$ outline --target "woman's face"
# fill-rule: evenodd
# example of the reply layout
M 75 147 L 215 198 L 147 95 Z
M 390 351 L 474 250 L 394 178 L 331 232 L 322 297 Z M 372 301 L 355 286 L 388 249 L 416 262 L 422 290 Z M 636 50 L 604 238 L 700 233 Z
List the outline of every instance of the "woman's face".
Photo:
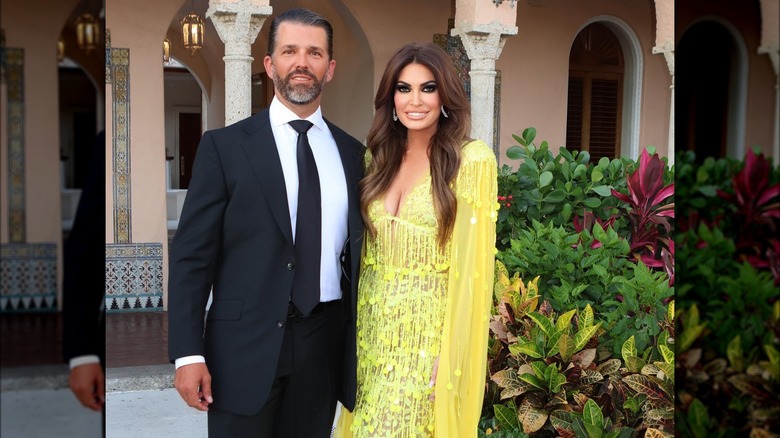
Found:
M 425 66 L 413 63 L 408 65 L 401 70 L 395 89 L 394 99 L 395 109 L 399 120 L 409 131 L 430 131 L 430 135 L 435 133 L 440 114 L 441 102 L 436 81 L 432 72 Z

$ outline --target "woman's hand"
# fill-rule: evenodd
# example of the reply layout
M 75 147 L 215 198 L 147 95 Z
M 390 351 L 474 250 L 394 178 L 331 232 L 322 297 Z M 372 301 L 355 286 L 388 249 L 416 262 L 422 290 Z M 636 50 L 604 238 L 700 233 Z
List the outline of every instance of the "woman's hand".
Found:
M 435 386 L 436 381 L 438 372 L 439 360 L 439 359 L 438 355 L 434 362 L 433 367 L 432 373 L 429 385 L 429 387 L 434 388 Z M 434 401 L 435 395 L 435 389 L 429 396 L 429 400 Z

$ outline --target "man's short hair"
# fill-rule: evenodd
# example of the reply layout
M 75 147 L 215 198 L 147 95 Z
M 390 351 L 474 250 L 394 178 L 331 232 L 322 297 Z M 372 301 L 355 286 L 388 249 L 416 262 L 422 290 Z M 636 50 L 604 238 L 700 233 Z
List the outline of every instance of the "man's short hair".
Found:
M 272 22 L 269 30 L 268 45 L 268 55 L 272 55 L 275 48 L 279 25 L 284 22 L 294 23 L 309 26 L 319 27 L 325 30 L 327 41 L 327 52 L 330 60 L 333 58 L 333 29 L 330 23 L 322 16 L 304 8 L 297 8 L 285 12 L 276 17 Z

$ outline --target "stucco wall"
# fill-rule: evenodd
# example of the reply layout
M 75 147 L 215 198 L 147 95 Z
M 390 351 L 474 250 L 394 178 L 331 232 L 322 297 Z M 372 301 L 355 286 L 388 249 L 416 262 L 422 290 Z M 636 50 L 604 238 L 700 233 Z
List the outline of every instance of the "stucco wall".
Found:
M 739 40 L 743 41 L 747 60 L 746 93 L 746 106 L 743 142 L 742 147 L 759 146 L 764 153 L 771 155 L 775 110 L 775 85 L 776 77 L 769 57 L 757 53 L 761 37 L 760 33 L 761 27 L 760 6 L 758 0 L 736 3 L 725 0 L 691 0 L 678 4 L 676 9 L 675 34 L 677 43 L 690 26 L 703 20 L 721 23 L 733 36 L 737 45 Z M 677 146 L 682 149 L 683 145 Z
M 640 0 L 628 0 L 617 2 L 607 2 L 596 0 L 582 0 L 573 8 L 570 3 L 559 1 L 545 1 L 542 6 L 533 6 L 525 2 L 518 2 L 518 36 L 509 37 L 497 65 L 502 74 L 501 145 L 503 162 L 503 151 L 516 143 L 511 136 L 530 126 L 537 128 L 539 140 L 546 139 L 555 150 L 565 143 L 569 54 L 573 40 L 586 23 L 596 16 L 610 16 L 626 22 L 639 40 L 643 60 L 639 136 L 639 147 L 654 146 L 661 155 L 667 155 L 668 130 L 671 96 L 671 78 L 663 56 L 651 54 L 655 39 L 655 23 L 653 3 Z

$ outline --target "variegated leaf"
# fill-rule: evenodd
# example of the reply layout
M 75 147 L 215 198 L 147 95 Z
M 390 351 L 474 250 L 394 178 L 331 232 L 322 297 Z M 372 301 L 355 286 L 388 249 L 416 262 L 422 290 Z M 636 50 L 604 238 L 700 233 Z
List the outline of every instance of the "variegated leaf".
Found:
M 548 415 L 544 410 L 541 410 L 533 406 L 526 398 L 518 409 L 518 419 L 522 425 L 524 433 L 533 433 L 541 429 L 547 421 Z
M 639 393 L 647 395 L 650 400 L 665 400 L 666 398 L 658 383 L 654 381 L 652 377 L 650 377 L 638 374 L 633 374 L 623 378 L 623 382 L 627 384 L 630 388 Z
M 527 316 L 531 319 L 538 325 L 545 335 L 550 336 L 554 333 L 554 328 L 552 323 L 550 319 L 542 314 L 537 312 L 528 312 Z
M 510 386 L 505 387 L 500 394 L 500 399 L 503 400 L 517 396 L 522 394 L 532 389 L 534 387 L 526 382 L 518 380 L 513 382 Z
M 581 410 L 584 406 L 590 399 L 587 395 L 578 392 L 578 393 L 573 394 L 572 397 L 579 407 Z
M 576 364 L 583 369 L 588 367 L 592 364 L 596 357 L 596 348 L 589 348 L 580 351 L 572 355 L 571 361 Z
M 646 418 L 651 420 L 658 421 L 673 419 L 674 417 L 674 411 L 673 406 L 670 405 L 668 408 L 662 408 L 650 409 L 646 414 Z
M 668 305 L 666 317 L 667 321 L 670 321 L 672 322 L 676 319 L 674 318 L 675 312 L 674 310 L 675 306 L 675 301 L 671 300 Z
M 626 360 L 626 367 L 632 372 L 639 372 L 646 365 L 645 361 L 641 358 L 637 356 L 628 356 Z
M 566 312 L 559 316 L 555 324 L 556 329 L 560 331 L 568 329 L 572 318 L 576 312 L 576 308 Z
M 604 424 L 604 420 L 602 412 L 596 402 L 591 399 L 587 401 L 583 409 L 583 420 L 587 429 L 589 425 L 595 427 L 600 433 L 602 428 Z
M 562 334 L 558 340 L 557 346 L 561 357 L 564 361 L 569 361 L 574 353 L 575 349 L 575 344 L 573 339 L 566 333 L 562 333 Z
M 659 369 L 653 364 L 647 364 L 642 367 L 642 368 L 640 372 L 644 375 L 657 375 L 659 371 Z
M 674 351 L 664 345 L 659 345 L 659 350 L 665 362 L 670 364 L 674 364 L 675 360 L 675 356 Z
M 622 364 L 620 360 L 616 358 L 614 358 L 606 361 L 598 366 L 597 369 L 602 375 L 610 375 L 619 372 L 620 368 Z
M 558 392 L 554 394 L 552 394 L 548 402 L 545 406 L 547 408 L 552 408 L 557 406 L 564 405 L 568 404 L 566 397 L 567 396 L 566 391 L 563 389 Z
M 715 376 L 723 374 L 727 370 L 728 366 L 726 359 L 722 358 L 717 358 L 705 365 L 702 370 L 711 376 Z
M 768 430 L 761 428 L 752 428 L 750 432 L 749 438 L 777 438 L 778 435 Z
M 666 433 L 658 429 L 652 428 L 648 428 L 645 433 L 644 438 L 670 438 L 672 435 Z
M 506 388 L 516 384 L 516 382 L 519 382 L 518 374 L 512 369 L 505 369 L 495 373 L 491 376 L 491 380 L 497 384 L 500 388 Z
M 513 430 L 518 428 L 517 409 L 512 401 L 509 406 L 499 405 L 501 404 L 494 405 L 494 413 L 496 418 L 501 426 L 509 430 Z
M 575 338 L 575 349 L 578 350 L 584 348 L 587 343 L 600 327 L 601 323 L 600 322 L 595 325 L 590 326 L 582 328 L 576 333 Z
M 674 381 L 674 363 L 658 362 L 653 363 L 658 369 L 660 373 L 659 373 L 658 377 L 664 380 L 669 380 Z
M 580 329 L 587 327 L 594 326 L 594 316 L 593 311 L 590 305 L 588 303 L 579 316 L 579 325 Z
M 556 430 L 561 437 L 572 436 L 570 437 L 575 437 L 573 430 L 573 423 L 580 414 L 573 412 L 562 410 L 556 410 L 551 413 L 549 417 L 551 424 Z
M 634 357 L 638 354 L 635 345 L 635 340 L 633 335 L 625 341 L 622 346 L 621 350 L 621 354 L 624 361 L 628 364 L 629 357 Z
M 580 383 L 587 385 L 595 383 L 603 380 L 604 378 L 602 374 L 597 371 L 593 370 L 586 370 L 588 369 L 582 371 L 582 374 L 580 378 Z
M 522 339 L 518 341 L 518 343 L 509 345 L 509 352 L 516 356 L 523 355 L 528 356 L 532 358 L 539 359 L 543 358 L 544 356 L 542 349 L 532 341 Z

